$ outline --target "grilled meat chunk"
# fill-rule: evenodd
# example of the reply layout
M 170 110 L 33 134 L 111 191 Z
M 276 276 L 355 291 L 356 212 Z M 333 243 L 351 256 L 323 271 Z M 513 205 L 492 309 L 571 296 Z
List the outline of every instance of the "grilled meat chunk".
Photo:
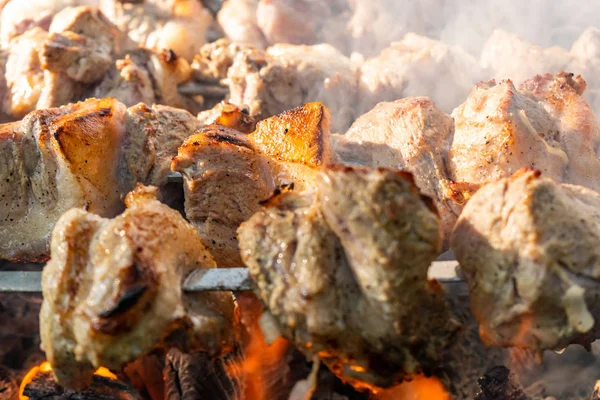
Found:
M 480 326 L 480 334 L 486 344 L 492 346 L 516 346 L 541 352 L 546 349 L 562 349 L 573 343 L 588 345 L 598 337 L 600 333 L 598 300 L 600 295 L 600 256 L 598 246 L 600 239 L 600 194 L 583 187 L 558 183 L 533 170 L 520 170 L 512 176 L 483 186 L 469 201 L 458 220 L 452 236 L 452 246 L 469 285 L 471 306 Z
M 299 188 L 310 186 L 318 169 L 327 163 L 330 157 L 329 142 L 329 116 L 326 108 L 320 103 L 309 104 L 259 122 L 254 133 L 245 134 L 234 129 L 219 125 L 211 125 L 187 139 L 173 160 L 172 168 L 184 176 L 185 206 L 186 216 L 196 227 L 220 267 L 241 267 L 236 229 L 260 208 L 259 203 L 271 195 L 276 186 L 292 184 Z
M 34 0 L 28 1 L 25 7 L 22 0 L 9 0 L 1 10 L 0 19 L 0 40 L 2 47 L 10 47 L 10 41 L 28 31 L 37 27 L 43 30 L 48 30 L 52 22 L 55 15 L 65 8 L 82 5 L 94 6 L 97 0 Z
M 245 104 L 249 106 L 251 115 L 264 118 L 278 114 L 311 101 L 323 102 L 330 110 L 332 115 L 332 128 L 334 132 L 344 132 L 354 120 L 354 112 L 356 97 L 357 75 L 349 59 L 329 45 L 299 46 L 281 44 L 270 47 L 266 51 L 250 50 L 239 53 L 228 72 L 228 83 L 233 104 Z
M 427 272 L 430 264 L 436 257 L 441 245 L 438 217 L 429 199 L 421 196 L 409 174 L 392 170 L 333 167 L 320 171 L 314 190 L 301 193 L 285 192 L 271 198 L 264 208 L 239 228 L 241 256 L 257 286 L 257 293 L 278 322 L 281 332 L 299 348 L 308 354 L 318 355 L 338 376 L 358 387 L 387 387 L 419 371 L 431 372 L 441 357 L 441 350 L 451 343 L 456 327 L 440 286 L 427 280 Z
M 560 142 L 558 122 L 547 112 L 537 99 L 516 89 L 509 79 L 498 84 L 494 81 L 483 82 L 477 85 L 466 101 L 452 112 L 455 123 L 455 131 L 448 157 L 448 167 L 451 179 L 479 184 L 509 176 L 523 167 L 533 167 L 542 171 L 546 176 L 559 181 L 563 180 L 568 158 Z
M 186 217 L 192 222 L 215 258 L 219 267 L 235 267 L 241 264 L 235 231 L 240 224 L 258 210 L 259 202 L 267 198 L 274 188 L 268 158 L 254 148 L 246 136 L 232 129 L 216 125 L 205 127 L 202 132 L 189 137 L 180 148 L 177 156 L 173 161 L 173 170 L 181 172 L 184 178 L 185 204 Z
M 202 349 L 214 356 L 228 349 L 234 341 L 236 320 L 233 296 L 227 292 L 185 294 L 181 288 L 182 280 L 195 269 L 215 267 L 215 262 L 192 226 L 186 222 L 180 214 L 156 200 L 156 188 L 140 186 L 127 196 L 126 203 L 128 208 L 122 215 L 109 220 L 76 208 L 66 212 L 58 222 L 52 238 L 52 258 L 43 271 L 43 291 L 44 299 L 40 315 L 40 329 L 43 348 L 53 367 L 53 373 L 58 383 L 68 387 L 85 387 L 90 381 L 94 370 L 100 366 L 119 370 L 127 363 L 159 346 L 176 346 L 185 350 Z
M 29 112 L 35 109 L 43 88 L 44 74 L 42 69 L 38 50 L 42 46 L 48 35 L 46 31 L 38 27 L 36 27 L 17 37 L 11 41 L 7 51 L 5 64 L 3 69 L 6 86 L 6 91 L 2 99 L 2 112 L 8 116 L 14 118 L 21 118 Z
M 482 83 L 477 86 L 464 104 L 454 110 L 455 132 L 448 158 L 449 175 L 453 180 L 477 183 L 482 183 L 509 176 L 523 167 L 531 167 L 539 170 L 547 177 L 560 182 L 582 185 L 600 191 L 600 160 L 596 152 L 600 144 L 600 128 L 594 114 L 582 95 L 586 87 L 585 80 L 568 73 L 561 72 L 553 76 L 548 74 L 527 80 L 518 91 L 509 79 L 498 84 L 492 81 Z
M 130 39 L 148 48 L 165 49 L 170 49 L 180 56 L 187 60 L 192 60 L 194 56 L 206 41 L 206 34 L 209 26 L 213 20 L 210 12 L 203 7 L 200 1 L 194 0 L 144 0 L 135 2 L 116 0 L 99 0 L 100 8 L 117 26 L 121 30 L 127 33 Z
M 256 14 L 259 0 L 226 0 L 223 5 L 217 16 L 217 19 L 227 38 L 233 42 L 254 47 L 258 49 L 263 49 L 267 47 L 267 41 L 261 29 L 258 27 Z
M 129 109 L 114 99 L 91 99 L 84 102 L 53 109 L 35 111 L 27 115 L 22 121 L 0 126 L 0 145 L 7 156 L 0 163 L 0 259 L 31 260 L 44 258 L 48 255 L 50 235 L 56 221 L 68 209 L 78 207 L 106 217 L 115 216 L 122 208 L 122 197 L 134 187 L 137 182 L 156 185 L 164 188 L 170 168 L 171 158 L 176 155 L 178 147 L 189 134 L 201 125 L 189 112 L 164 106 L 148 107 L 142 104 Z
M 596 117 L 583 96 L 587 84 L 580 75 L 576 77 L 572 74 L 564 72 L 560 72 L 555 75 L 546 74 L 537 76 L 525 82 L 522 86 L 521 90 L 535 97 L 555 121 L 558 126 L 558 139 L 568 158 L 568 164 L 564 177 L 565 182 L 587 187 L 600 192 L 600 159 L 596 151 L 600 148 L 600 127 Z
M 0 258 L 17 260 L 41 258 L 47 253 L 51 231 L 59 216 L 69 209 L 75 207 L 84 207 L 99 215 L 112 215 L 120 210 L 121 202 L 117 179 L 117 167 L 123 135 L 122 125 L 126 109 L 122 104 L 112 100 L 93 100 L 60 108 L 32 112 L 21 122 L 2 125 L 2 153 L 12 156 L 2 157 L 0 191 L 3 205 L 0 218 Z
M 452 119 L 436 107 L 430 99 L 423 97 L 418 97 L 380 103 L 372 110 L 358 118 L 345 135 L 336 136 L 335 150 L 338 161 L 350 165 L 356 164 L 374 167 L 384 167 L 411 172 L 420 191 L 433 199 L 440 214 L 440 220 L 446 249 L 449 237 L 464 200 L 457 185 L 449 180 L 444 160 L 454 133 L 454 124 Z

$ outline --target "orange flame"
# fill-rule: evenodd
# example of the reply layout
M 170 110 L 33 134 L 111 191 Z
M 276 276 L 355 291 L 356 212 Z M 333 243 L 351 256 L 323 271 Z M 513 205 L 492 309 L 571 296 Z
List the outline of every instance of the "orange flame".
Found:
M 393 388 L 382 391 L 373 396 L 373 400 L 451 400 L 451 397 L 440 380 L 434 377 L 427 377 L 420 375 L 414 377 L 412 381 L 404 382 Z
M 29 383 L 40 373 L 44 373 L 51 372 L 52 368 L 51 364 L 47 360 L 41 364 L 30 369 L 25 376 L 22 381 L 20 385 L 19 392 L 19 400 L 29 400 L 29 397 L 24 395 L 23 393 L 26 386 Z M 115 375 L 106 368 L 100 366 L 95 372 L 96 375 L 102 376 L 114 380 L 118 379 Z
M 253 294 L 245 293 L 238 297 L 238 304 L 240 308 L 242 320 L 247 335 L 245 339 L 244 356 L 240 361 L 234 362 L 227 366 L 227 373 L 242 383 L 242 392 L 239 397 L 243 399 L 255 400 L 276 398 L 277 389 L 272 385 L 278 380 L 273 376 L 283 373 L 283 365 L 285 361 L 285 356 L 290 344 L 282 337 L 277 338 L 271 345 L 267 344 L 259 324 L 259 318 L 262 312 L 262 304 Z

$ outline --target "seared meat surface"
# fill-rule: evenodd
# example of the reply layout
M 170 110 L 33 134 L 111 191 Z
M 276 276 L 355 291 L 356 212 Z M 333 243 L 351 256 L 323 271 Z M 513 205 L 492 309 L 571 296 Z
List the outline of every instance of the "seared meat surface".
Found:
M 2 157 L 0 172 L 0 197 L 2 201 L 0 224 L 0 259 L 37 259 L 47 254 L 50 236 L 54 224 L 63 213 L 72 207 L 84 207 L 99 215 L 113 215 L 120 210 L 121 203 L 117 177 L 117 167 L 123 135 L 122 123 L 127 109 L 121 104 L 112 100 L 93 100 L 60 108 L 36 111 L 29 114 L 21 122 L 2 125 L 1 143 L 2 153 L 9 156 Z
M 484 186 L 468 202 L 459 218 L 453 233 L 452 246 L 469 285 L 471 306 L 480 326 L 480 334 L 486 344 L 492 346 L 515 346 L 532 349 L 539 353 L 546 349 L 562 349 L 573 343 L 580 343 L 587 346 L 598 337 L 600 311 L 597 306 L 600 293 L 598 282 L 600 272 L 598 243 L 600 239 L 600 194 L 583 187 L 558 183 L 532 170 L 521 170 L 512 176 Z
M 465 103 L 455 109 L 452 115 L 455 121 L 455 133 L 448 157 L 449 176 L 454 180 L 479 184 L 509 176 L 524 166 L 540 170 L 546 177 L 562 182 L 582 185 L 595 190 L 600 190 L 600 160 L 596 152 L 600 143 L 600 129 L 595 116 L 582 95 L 587 85 L 583 79 L 564 72 L 553 75 L 548 74 L 527 80 L 518 91 L 509 79 L 498 84 L 493 81 L 479 83 Z
M 334 147 L 338 161 L 347 164 L 390 168 L 412 172 L 416 184 L 422 193 L 432 198 L 440 214 L 440 222 L 446 249 L 449 237 L 464 200 L 458 186 L 449 179 L 444 161 L 454 133 L 454 124 L 452 119 L 436 107 L 430 99 L 423 97 L 415 97 L 389 102 L 381 102 L 372 110 L 358 118 L 345 135 L 337 135 Z
M 431 372 L 441 357 L 441 350 L 450 344 L 457 326 L 452 318 L 442 290 L 436 283 L 427 280 L 427 271 L 442 245 L 438 217 L 429 199 L 422 196 L 414 184 L 410 174 L 382 169 L 365 169 L 338 166 L 324 169 L 318 175 L 314 189 L 301 193 L 286 191 L 271 198 L 262 209 L 239 228 L 241 256 L 257 286 L 257 293 L 278 322 L 282 333 L 305 353 L 319 356 L 338 376 L 358 387 L 387 387 L 419 371 Z
M 583 96 L 587 86 L 582 77 L 564 72 L 560 72 L 555 75 L 546 74 L 541 76 L 539 75 L 525 82 L 520 89 L 533 96 L 546 110 L 555 121 L 558 126 L 558 139 L 568 158 L 568 164 L 564 178 L 564 182 L 585 186 L 596 191 L 600 191 L 600 159 L 597 152 L 600 147 L 600 128 L 597 118 Z
M 122 197 L 139 182 L 164 187 L 171 162 L 183 140 L 201 125 L 189 112 L 164 106 L 148 107 L 142 104 L 129 109 L 114 99 L 90 99 L 85 102 L 30 113 L 21 122 L 0 125 L 0 145 L 5 156 L 0 163 L 0 197 L 2 204 L 0 215 L 0 259 L 21 260 L 33 260 L 47 257 L 49 247 L 50 234 L 58 218 L 68 209 L 76 207 L 107 217 L 116 215 L 122 208 Z
M 185 206 L 186 216 L 196 227 L 220 267 L 242 267 L 238 246 L 237 227 L 260 209 L 260 203 L 272 194 L 277 185 L 294 185 L 298 188 L 311 186 L 317 170 L 327 163 L 330 157 L 329 142 L 329 116 L 326 108 L 320 103 L 312 103 L 259 122 L 254 132 L 247 134 L 238 131 L 246 126 L 243 120 L 236 120 L 243 123 L 237 126 L 233 121 L 229 126 L 217 125 L 208 126 L 198 133 L 189 137 L 181 147 L 172 164 L 173 170 L 180 172 L 184 176 Z
M 522 167 L 533 167 L 542 171 L 546 176 L 561 181 L 564 176 L 568 159 L 559 141 L 559 127 L 557 123 L 537 100 L 516 89 L 511 80 L 499 82 L 491 81 L 478 84 L 465 102 L 451 113 L 455 123 L 455 132 L 448 158 L 448 167 L 451 178 L 457 181 L 481 183 L 509 176 Z
M 22 118 L 26 113 L 34 110 L 59 106 L 93 97 L 115 97 L 130 107 L 141 102 L 150 106 L 155 103 L 181 108 L 197 113 L 202 106 L 191 97 L 180 95 L 178 91 L 179 85 L 192 79 L 192 70 L 189 63 L 170 49 L 154 50 L 140 48 L 111 22 L 106 16 L 94 8 L 80 6 L 65 8 L 54 13 L 47 30 L 37 27 L 29 29 L 9 42 L 4 58 L 3 71 L 6 84 L 6 94 L 2 102 L 2 112 L 10 119 Z
M 332 131 L 337 132 L 344 132 L 354 120 L 357 75 L 349 59 L 328 44 L 309 46 L 281 45 L 273 46 L 264 51 L 250 49 L 239 53 L 228 72 L 227 79 L 232 103 L 249 106 L 251 115 L 261 118 L 266 118 L 283 112 L 308 102 L 320 101 L 330 109 L 332 116 Z
M 52 258 L 43 271 L 43 291 L 44 299 L 40 316 L 40 329 L 43 348 L 53 367 L 53 373 L 58 383 L 68 387 L 85 387 L 90 381 L 94 370 L 100 366 L 117 370 L 158 346 L 177 346 L 186 351 L 201 349 L 215 356 L 228 349 L 235 338 L 236 315 L 233 296 L 230 292 L 184 293 L 181 288 L 183 279 L 195 269 L 215 267 L 215 262 L 192 226 L 179 213 L 156 200 L 156 188 L 140 186 L 126 197 L 127 211 L 113 219 L 106 219 L 79 209 L 73 209 L 65 213 L 58 222 L 52 238 Z

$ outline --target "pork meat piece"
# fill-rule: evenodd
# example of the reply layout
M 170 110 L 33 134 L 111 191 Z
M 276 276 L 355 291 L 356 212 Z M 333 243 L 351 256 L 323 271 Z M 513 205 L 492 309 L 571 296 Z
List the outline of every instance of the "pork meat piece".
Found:
M 469 285 L 471 306 L 480 326 L 480 334 L 486 344 L 492 346 L 516 346 L 541 352 L 546 349 L 560 350 L 573 343 L 579 343 L 587 346 L 600 335 L 598 301 L 600 294 L 598 282 L 600 275 L 600 256 L 597 244 L 600 239 L 600 194 L 583 187 L 560 183 L 541 176 L 539 171 L 524 169 L 511 176 L 483 186 L 468 202 L 459 218 L 452 236 L 452 246 Z
M 568 163 L 564 178 L 564 182 L 587 187 L 596 191 L 600 191 L 600 159 L 597 154 L 600 149 L 600 127 L 596 117 L 583 95 L 586 88 L 586 83 L 581 76 L 575 77 L 572 73 L 561 72 L 555 75 L 547 74 L 537 76 L 527 81 L 522 85 L 521 90 L 534 96 L 556 122 L 558 126 L 558 139 L 568 158 Z
M 19 119 L 29 112 L 35 109 L 43 89 L 44 75 L 41 65 L 39 51 L 46 39 L 48 34 L 45 30 L 36 27 L 13 39 L 7 48 L 4 69 L 4 77 L 6 84 L 6 92 L 2 99 L 2 112 L 13 119 Z
M 191 61 L 202 45 L 206 44 L 206 33 L 213 19 L 209 11 L 205 9 L 199 0 L 144 0 L 140 1 L 100 0 L 100 8 L 122 31 L 127 33 L 132 40 L 148 48 L 169 49 L 185 59 Z
M 137 182 L 159 187 L 162 201 L 169 194 L 165 192 L 168 176 L 171 170 L 171 161 L 177 155 L 178 149 L 186 139 L 204 125 L 187 111 L 167 106 L 157 105 L 150 107 L 144 104 L 139 104 L 128 109 L 125 119 L 125 135 L 122 148 L 124 155 L 121 159 L 122 163 L 119 167 L 121 183 L 129 187 L 134 187 Z
M 475 83 L 483 79 L 483 73 L 476 60 L 460 48 L 447 45 L 429 38 L 409 33 L 400 41 L 391 44 L 375 57 L 367 59 L 360 69 L 358 116 L 371 110 L 377 103 L 384 101 L 392 101 L 406 97 L 417 96 L 426 96 L 432 99 L 443 111 L 448 112 L 461 103 L 469 93 Z
M 309 102 L 322 102 L 328 107 L 332 115 L 332 131 L 337 132 L 345 132 L 355 118 L 354 113 L 356 99 L 357 75 L 350 60 L 330 45 L 300 46 L 279 44 L 271 47 L 264 52 L 257 50 L 251 50 L 240 53 L 229 70 L 227 79 L 232 103 L 249 106 L 251 115 L 264 119 Z
M 201 105 L 189 97 L 179 94 L 178 85 L 190 79 L 192 71 L 188 62 L 169 50 L 156 51 L 141 48 L 128 52 L 116 61 L 100 83 L 93 88 L 92 97 L 115 97 L 128 106 L 132 106 L 142 102 L 150 106 L 155 103 L 183 109 L 195 114 L 201 109 Z
M 49 35 L 40 50 L 40 59 L 41 67 L 44 71 L 44 85 L 36 107 L 40 109 L 60 106 L 72 102 L 89 97 L 86 93 L 91 85 L 96 84 L 103 79 L 109 69 L 113 64 L 117 54 L 136 46 L 121 32 L 100 12 L 94 8 L 81 6 L 66 8 L 56 14 L 49 29 Z
M 241 108 L 227 101 L 222 101 L 211 109 L 203 111 L 198 114 L 197 119 L 205 126 L 215 124 L 231 128 L 243 133 L 250 133 L 255 130 L 257 121 L 251 116 L 250 116 L 247 108 Z
M 318 355 L 329 368 L 341 378 L 359 388 L 388 387 L 420 371 L 431 372 L 440 359 L 442 350 L 452 342 L 457 325 L 452 317 L 440 286 L 426 278 L 429 265 L 436 257 L 441 245 L 438 216 L 429 199 L 420 194 L 409 174 L 390 170 L 343 167 L 332 167 L 321 171 L 313 190 L 301 193 L 286 191 L 270 199 L 265 207 L 239 228 L 240 247 L 242 258 L 257 286 L 257 293 L 277 322 L 282 334 L 308 355 Z
M 55 15 L 65 8 L 75 6 L 82 5 L 95 6 L 98 0 L 29 0 L 25 6 L 22 0 L 9 0 L 1 10 L 0 19 L 0 42 L 3 48 L 10 46 L 10 41 L 28 31 L 37 27 L 47 31 Z
M 455 130 L 448 157 L 448 171 L 452 180 L 479 184 L 509 176 L 523 167 L 533 167 L 543 172 L 545 176 L 559 181 L 563 180 L 568 160 L 565 150 L 560 141 L 560 127 L 558 121 L 549 114 L 539 100 L 522 91 L 518 91 L 509 79 L 498 83 L 494 81 L 483 82 L 477 85 L 465 102 L 453 111 L 452 116 L 455 122 Z
M 219 24 L 226 36 L 231 42 L 249 46 L 259 49 L 263 49 L 267 47 L 267 41 L 257 22 L 257 11 L 259 0 L 226 0 L 223 5 L 217 16 Z
M 260 0 L 256 9 L 256 22 L 269 45 L 282 44 L 311 45 L 315 44 L 326 43 L 331 45 L 340 51 L 346 53 L 348 37 L 346 30 L 346 25 L 351 16 L 351 10 L 349 2 L 345 0 L 316 1 L 312 0 L 282 0 L 276 1 Z
M 0 215 L 0 259 L 19 260 L 47 259 L 51 231 L 59 217 L 70 208 L 82 208 L 105 217 L 112 217 L 122 210 L 122 199 L 138 182 L 159 186 L 162 196 L 171 195 L 166 186 L 171 161 L 184 139 L 202 124 L 186 111 L 163 106 L 148 107 L 142 104 L 129 109 L 114 99 L 91 99 L 84 102 L 53 109 L 34 111 L 19 122 L 1 125 L 0 145 L 7 156 L 0 163 L 0 196 L 2 207 Z
M 439 109 L 430 99 L 423 97 L 415 97 L 389 102 L 381 102 L 372 110 L 358 118 L 345 135 L 336 136 L 335 148 L 337 160 L 345 164 L 388 168 L 412 172 L 416 184 L 422 193 L 432 198 L 440 214 L 440 222 L 444 239 L 444 248 L 447 248 L 449 238 L 457 217 L 465 200 L 458 186 L 449 179 L 445 164 L 445 160 L 454 132 L 454 121 Z
M 156 200 L 156 189 L 140 185 L 126 197 L 127 211 L 112 220 L 79 209 L 70 210 L 61 217 L 52 235 L 52 259 L 44 268 L 42 283 L 44 299 L 40 315 L 40 329 L 42 346 L 58 383 L 67 387 L 84 387 L 89 384 L 94 370 L 100 366 L 118 371 L 126 364 L 157 347 L 178 347 L 187 352 L 197 349 L 203 350 L 216 357 L 231 347 L 235 338 L 236 315 L 233 295 L 229 292 L 184 293 L 181 287 L 186 276 L 194 270 L 215 267 L 215 262 L 192 226 L 179 213 Z
M 240 257 L 236 229 L 260 209 L 260 202 L 268 198 L 279 185 L 293 185 L 300 188 L 309 187 L 315 179 L 316 172 L 330 160 L 328 112 L 321 103 L 312 103 L 260 122 L 253 133 L 245 134 L 232 127 L 213 125 L 206 127 L 200 132 L 188 138 L 180 149 L 172 164 L 172 169 L 179 172 L 184 176 L 185 210 L 187 218 L 195 225 L 220 267 L 243 267 Z
M 233 64 L 235 57 L 240 53 L 247 50 L 248 46 L 222 38 L 214 42 L 205 44 L 194 58 L 193 62 L 191 66 L 193 71 L 192 73 L 195 80 L 211 82 L 219 82 L 227 77 L 228 70 Z
M 49 250 L 49 240 L 54 224 L 63 213 L 72 207 L 80 207 L 101 215 L 116 214 L 121 208 L 121 202 L 117 174 L 121 143 L 123 138 L 123 120 L 127 109 L 123 105 L 113 100 L 92 100 L 55 109 L 33 111 L 20 122 L 2 125 L 2 154 L 11 155 L 2 158 L 0 170 L 0 197 L 2 201 L 0 220 L 0 258 L 16 260 L 25 259 L 29 260 L 43 258 Z

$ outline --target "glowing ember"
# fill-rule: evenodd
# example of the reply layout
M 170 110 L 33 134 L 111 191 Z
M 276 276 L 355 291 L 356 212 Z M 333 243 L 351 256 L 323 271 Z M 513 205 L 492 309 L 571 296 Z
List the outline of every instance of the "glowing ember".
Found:
M 373 396 L 373 399 L 380 400 L 450 400 L 451 396 L 446 390 L 444 386 L 439 379 L 432 377 L 416 376 L 412 381 L 403 383 L 393 388 L 382 391 Z
M 32 381 L 36 375 L 40 373 L 44 373 L 51 372 L 52 368 L 49 362 L 47 361 L 39 365 L 34 367 L 27 372 L 21 383 L 19 390 L 19 400 L 27 400 L 30 398 L 23 394 L 26 385 Z M 95 374 L 103 377 L 115 380 L 117 379 L 116 375 L 115 375 L 107 369 L 103 367 L 99 367 L 95 372 Z

